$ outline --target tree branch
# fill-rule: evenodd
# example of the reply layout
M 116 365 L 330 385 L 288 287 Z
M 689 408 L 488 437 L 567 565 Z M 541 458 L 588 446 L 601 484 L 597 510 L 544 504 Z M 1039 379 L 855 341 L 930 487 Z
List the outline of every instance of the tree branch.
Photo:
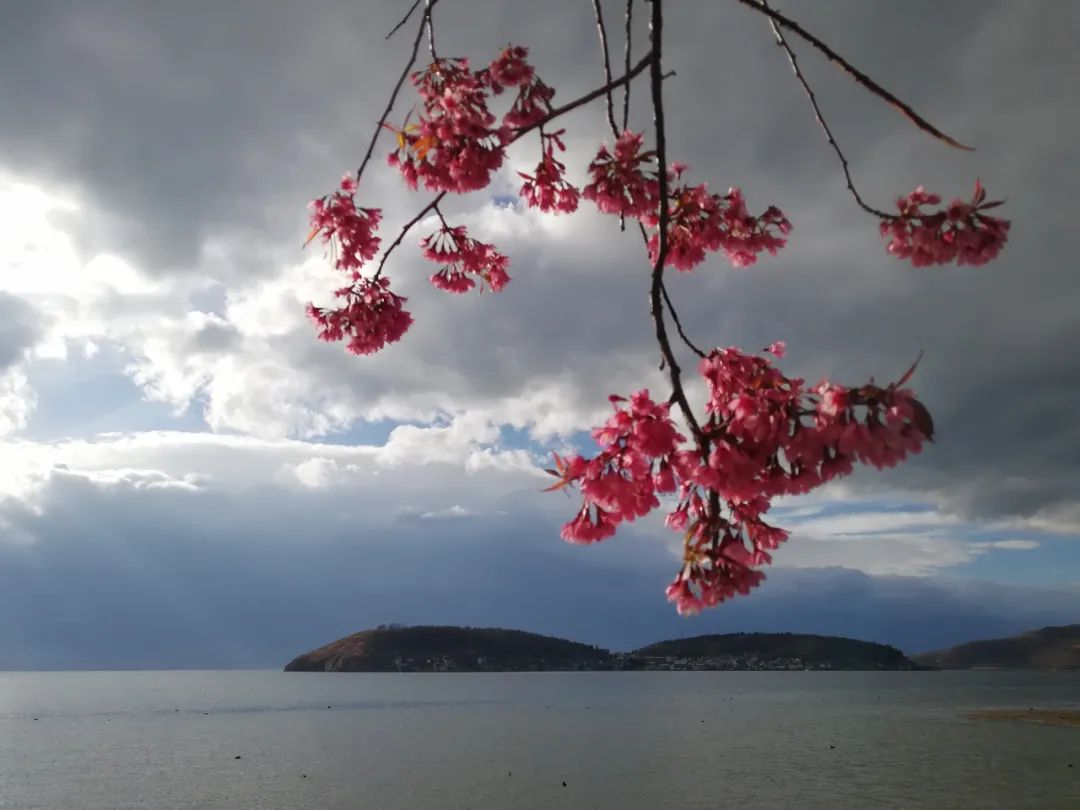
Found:
M 673 303 L 667 290 L 666 284 L 661 283 L 661 291 L 678 333 L 680 337 L 690 350 L 703 359 L 707 356 L 705 352 L 695 345 L 685 333 L 678 315 Z
M 541 120 L 515 130 L 515 140 L 532 130 L 545 125 L 549 122 L 573 110 L 598 98 L 613 89 L 625 85 L 642 72 L 650 65 L 650 57 L 646 56 L 621 77 L 562 106 L 554 109 Z
M 363 159 L 356 174 L 356 178 L 358 183 L 371 158 L 377 141 L 387 119 L 392 111 L 398 94 L 416 60 L 419 48 L 425 29 L 430 23 L 431 10 L 438 0 L 427 0 L 426 9 L 414 39 L 410 57 L 397 82 L 394 87 L 387 105 L 378 122 Z M 399 28 L 409 18 L 419 1 L 417 2 L 398 26 Z
M 608 122 L 614 137 L 618 139 L 619 131 L 615 119 L 613 95 L 610 88 L 612 77 L 608 39 L 601 6 L 601 0 L 591 0 L 597 25 L 603 60 L 605 81 L 609 88 L 606 94 L 606 109 Z
M 437 206 L 448 192 L 443 191 L 436 196 L 407 223 L 403 227 L 396 238 L 388 247 L 381 257 L 379 264 L 371 280 L 377 280 L 380 276 L 384 266 L 391 253 L 401 244 L 404 238 L 411 229 L 415 225 L 429 213 L 433 210 L 437 210 Z
M 816 48 L 829 60 L 835 63 L 868 91 L 882 99 L 898 110 L 920 129 L 947 144 L 956 148 L 968 151 L 974 151 L 972 147 L 965 146 L 938 129 L 918 114 L 908 105 L 879 85 L 844 59 L 824 42 L 808 32 L 796 22 L 768 7 L 763 0 L 737 0 L 742 4 L 768 17 L 780 25 L 790 30 Z
M 626 0 L 625 23 L 624 68 L 624 73 L 629 73 L 631 62 L 633 0 Z M 625 131 L 628 125 L 630 94 L 630 86 L 628 83 L 624 88 L 622 116 L 622 130 Z
M 513 136 L 506 144 L 515 142 L 531 131 L 542 127 L 552 120 L 561 116 L 603 95 L 610 90 L 626 84 L 650 66 L 650 57 L 646 56 L 624 75 L 552 111 L 542 119 L 532 124 L 516 129 Z M 408 231 L 437 206 L 448 192 L 442 191 L 435 197 L 412 219 L 406 225 L 382 255 L 373 279 L 378 279 L 389 256 L 402 242 Z M 422 21 L 414 47 L 413 60 L 425 27 Z M 374 138 L 361 168 L 367 163 L 374 145 Z M 431 0 L 432 6 L 438 0 Z
M 405 15 L 386 36 L 385 40 L 391 39 L 396 32 L 405 25 L 405 24 L 419 5 L 422 0 L 415 0 Z
M 802 86 L 815 114 L 817 120 L 826 137 L 829 144 L 839 158 L 848 189 L 859 206 L 866 212 L 883 219 L 896 219 L 897 216 L 873 207 L 866 203 L 855 187 L 847 159 L 837 142 L 829 126 L 825 120 L 813 90 L 802 72 L 798 62 L 797 56 L 786 40 L 775 19 L 770 18 L 769 23 L 779 46 L 784 49 L 795 76 Z M 762 0 L 762 5 L 768 8 L 767 0 Z
M 429 48 L 430 53 L 433 63 L 438 61 L 435 45 L 435 41 L 432 16 L 432 6 L 436 0 L 426 0 L 426 6 L 425 17 L 427 30 L 428 34 Z
M 651 46 L 649 57 L 650 79 L 658 166 L 659 196 L 658 248 L 651 274 L 650 305 L 657 340 L 664 360 L 667 366 L 672 388 L 672 398 L 679 406 L 699 446 L 703 443 L 703 434 L 690 406 L 681 382 L 681 371 L 670 345 L 665 324 L 662 292 L 663 288 L 663 272 L 668 249 L 667 231 L 669 222 L 665 124 L 663 102 L 662 36 L 663 26 L 662 0 L 651 0 L 650 40 Z

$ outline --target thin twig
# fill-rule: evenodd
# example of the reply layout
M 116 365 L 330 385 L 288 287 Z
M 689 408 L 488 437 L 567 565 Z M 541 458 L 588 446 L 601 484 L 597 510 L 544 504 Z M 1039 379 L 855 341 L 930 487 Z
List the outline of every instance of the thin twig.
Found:
M 706 353 L 693 343 L 684 331 L 679 317 L 673 303 L 667 290 L 666 285 L 662 281 L 661 286 L 661 291 L 680 337 L 690 350 L 703 359 L 707 356 Z
M 676 326 L 676 328 L 681 338 L 688 348 L 700 357 L 704 358 L 708 355 L 695 344 L 691 340 L 685 332 L 682 325 L 676 309 L 666 287 L 666 283 L 662 283 L 662 293 L 668 309 Z M 649 238 L 643 224 L 639 220 L 638 225 L 638 229 L 647 251 Z
M 666 329 L 662 296 L 664 267 L 668 249 L 667 231 L 669 222 L 665 126 L 663 102 L 662 36 L 663 28 L 662 0 L 651 0 L 650 42 L 651 46 L 649 57 L 651 90 L 658 166 L 659 198 L 658 247 L 651 274 L 650 305 L 657 340 L 668 371 L 672 389 L 672 399 L 677 402 L 699 446 L 704 444 L 703 434 L 690 406 L 681 382 L 681 371 L 670 345 Z
M 949 145 L 962 150 L 975 151 L 972 147 L 965 146 L 941 131 L 915 112 L 911 107 L 886 90 L 848 62 L 822 41 L 802 28 L 799 24 L 767 6 L 763 0 L 737 0 L 742 4 L 767 16 L 782 26 L 790 30 L 808 42 L 821 52 L 826 58 L 835 63 L 862 86 L 897 109 L 920 129 Z
M 633 4 L 634 0 L 626 0 L 625 23 L 624 68 L 624 72 L 629 73 L 631 61 L 632 37 L 632 22 Z M 625 131 L 628 125 L 630 94 L 630 86 L 628 83 L 624 88 L 622 118 L 622 130 Z
M 603 60 L 605 83 L 610 87 L 612 80 L 612 75 L 608 39 L 601 6 L 601 0 L 591 0 L 597 25 Z M 620 134 L 616 123 L 614 109 L 614 102 L 611 90 L 609 88 L 606 94 L 606 107 L 607 117 L 613 136 L 617 139 Z
M 409 60 L 395 85 L 385 109 L 376 125 L 375 130 L 356 175 L 358 183 L 371 158 L 376 144 L 387 119 L 391 113 L 399 92 L 410 72 L 416 60 L 421 40 L 430 19 L 431 9 L 438 0 L 427 0 L 427 6 L 414 40 Z
M 437 209 L 438 204 L 448 193 L 444 191 L 440 193 L 422 209 L 407 223 L 403 227 L 396 238 L 388 247 L 381 258 L 378 266 L 371 280 L 377 280 L 380 276 L 384 266 L 391 253 L 400 245 L 409 231 L 414 226 L 429 213 L 433 210 Z
M 598 98 L 611 90 L 626 84 L 650 66 L 650 57 L 646 56 L 632 67 L 628 72 L 621 77 L 562 106 L 554 109 L 541 120 L 515 130 L 515 140 L 532 130 L 545 125 L 552 120 Z
M 386 36 L 384 40 L 389 40 L 398 30 L 404 26 L 415 10 L 420 5 L 421 0 L 415 0 L 406 14 L 394 27 Z
M 597 25 L 603 60 L 603 64 L 606 84 L 610 85 L 612 80 L 610 57 L 607 34 L 601 7 L 601 0 L 593 0 L 593 8 Z M 615 120 L 614 105 L 612 92 L 610 88 L 606 94 L 606 106 L 607 118 L 613 137 L 617 141 L 620 133 Z M 620 232 L 625 231 L 626 223 L 625 215 L 620 215 Z M 629 83 L 623 89 L 628 92 Z
M 846 181 L 847 187 L 857 203 L 864 211 L 883 219 L 897 219 L 896 215 L 888 213 L 867 204 L 856 189 L 846 156 L 841 149 L 825 119 L 812 89 L 799 66 L 797 56 L 786 40 L 775 19 L 770 18 L 769 23 L 778 44 L 786 53 L 795 76 L 802 86 L 814 112 L 815 116 L 829 143 L 839 159 Z M 768 9 L 767 0 L 762 0 L 762 4 Z
M 626 84 L 650 66 L 650 57 L 646 56 L 626 74 L 552 111 L 542 119 L 532 124 L 516 129 L 508 144 L 518 140 L 531 131 L 542 127 L 550 121 L 602 96 L 605 92 Z M 382 255 L 373 279 L 378 279 L 385 264 L 390 255 L 402 242 L 407 233 L 428 213 L 435 209 L 448 192 L 443 191 L 431 200 L 413 219 L 408 222 Z M 418 34 L 422 35 L 424 26 L 422 25 Z M 431 0 L 433 5 L 436 0 Z

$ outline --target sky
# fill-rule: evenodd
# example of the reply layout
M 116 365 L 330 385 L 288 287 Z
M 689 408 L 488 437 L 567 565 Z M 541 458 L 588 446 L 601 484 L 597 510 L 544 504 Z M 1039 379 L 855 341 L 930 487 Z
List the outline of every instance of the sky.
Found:
M 785 3 L 783 10 L 975 152 L 959 152 L 928 138 L 809 49 L 793 42 L 864 196 L 882 208 L 920 183 L 948 198 L 967 195 L 979 177 L 1014 224 L 1004 254 L 990 266 L 913 268 L 886 255 L 875 223 L 859 210 L 765 21 L 733 1 L 670 4 L 666 29 L 668 149 L 698 182 L 743 188 L 752 211 L 778 204 L 795 226 L 787 249 L 745 271 L 715 259 L 668 284 L 688 330 L 702 344 L 749 349 L 786 340 L 785 374 L 852 383 L 894 380 L 924 351 L 913 385 L 935 416 L 938 441 L 902 468 L 866 472 L 775 507 L 775 522 L 793 532 L 758 591 L 694 618 L 678 618 L 662 592 L 679 565 L 678 539 L 650 516 L 595 547 L 571 547 L 558 537 L 577 500 L 542 491 L 550 451 L 589 448 L 588 429 L 606 416 L 608 394 L 664 389 L 647 309 L 647 270 L 636 235 L 586 205 L 572 218 L 541 214 L 516 203 L 517 172 L 536 165 L 536 144 L 517 144 L 491 188 L 449 202 L 446 214 L 510 255 L 512 283 L 499 295 L 448 296 L 432 287 L 415 241 L 434 227 L 423 221 L 386 266 L 416 320 L 404 340 L 369 358 L 317 341 L 303 304 L 325 301 L 335 275 L 319 246 L 304 249 L 309 203 L 356 167 L 407 53 L 413 25 L 385 41 L 407 3 L 334 0 L 161 4 L 43 0 L 6 7 L 0 27 L 0 563 L 0 668 L 276 667 L 303 651 L 380 622 L 518 627 L 624 650 L 675 635 L 754 630 L 833 633 L 889 643 L 911 652 L 1080 620 L 1080 325 L 1075 255 L 1078 6 L 1047 2 Z M 434 14 L 440 52 L 486 63 L 508 41 L 528 46 L 539 74 L 565 102 L 603 83 L 590 2 L 442 1 Z M 385 137 L 360 189 L 364 204 L 382 206 L 387 239 L 427 201 L 384 165 Z M 578 182 L 607 130 L 599 102 L 565 117 L 569 176 Z M 646 86 L 631 91 L 631 127 L 649 127 Z M 416 96 L 404 91 L 393 120 L 401 122 Z M 623 3 L 603 4 L 616 22 Z

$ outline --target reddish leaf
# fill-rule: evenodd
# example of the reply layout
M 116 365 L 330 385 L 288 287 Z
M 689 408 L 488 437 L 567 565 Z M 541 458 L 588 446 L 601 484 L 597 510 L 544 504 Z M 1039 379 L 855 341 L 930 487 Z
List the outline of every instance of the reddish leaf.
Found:
M 923 356 L 923 351 L 920 350 L 919 354 L 912 365 L 903 376 L 890 387 L 895 388 L 899 388 L 905 384 L 912 376 Z
M 927 408 L 919 401 L 912 399 L 911 403 L 913 410 L 913 421 L 915 425 L 919 430 L 929 441 L 933 441 L 934 431 L 935 430 L 933 420 L 931 415 Z

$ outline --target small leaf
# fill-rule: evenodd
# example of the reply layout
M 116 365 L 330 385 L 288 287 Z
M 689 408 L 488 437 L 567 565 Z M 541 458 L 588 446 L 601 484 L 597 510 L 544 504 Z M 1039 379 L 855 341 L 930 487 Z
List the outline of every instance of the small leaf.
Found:
M 557 478 L 561 477 L 561 473 L 555 469 L 546 468 L 542 471 L 552 476 Z
M 565 479 L 553 485 L 542 490 L 542 492 L 550 492 L 559 490 L 565 488 L 570 482 Z
M 973 198 L 973 204 L 976 205 L 980 204 L 985 198 L 986 192 L 979 179 L 976 180 Z
M 302 247 L 306 247 L 310 242 L 314 240 L 319 233 L 321 229 L 316 227 L 311 230 L 304 243 Z
M 932 417 L 929 411 L 920 401 L 912 399 L 911 404 L 913 411 L 913 421 L 915 425 L 919 430 L 929 441 L 933 441 L 934 433 L 935 429 Z
M 898 388 L 902 386 L 911 378 L 923 356 L 923 351 L 920 350 L 919 354 L 914 362 L 911 366 L 899 380 L 892 384 L 892 388 Z

